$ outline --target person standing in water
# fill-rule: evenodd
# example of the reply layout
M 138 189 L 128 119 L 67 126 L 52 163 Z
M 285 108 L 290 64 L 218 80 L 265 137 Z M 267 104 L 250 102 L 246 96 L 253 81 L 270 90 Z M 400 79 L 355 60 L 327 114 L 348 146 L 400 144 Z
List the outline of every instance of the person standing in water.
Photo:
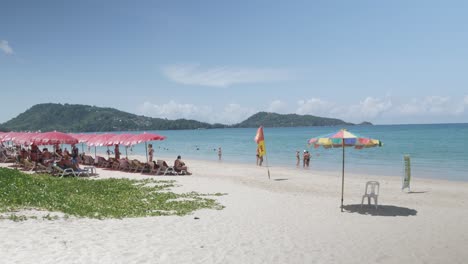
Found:
M 300 152 L 298 149 L 296 152 L 296 166 L 299 166 L 300 164 Z
M 222 158 L 222 150 L 220 146 L 218 149 L 218 155 L 220 161 Z

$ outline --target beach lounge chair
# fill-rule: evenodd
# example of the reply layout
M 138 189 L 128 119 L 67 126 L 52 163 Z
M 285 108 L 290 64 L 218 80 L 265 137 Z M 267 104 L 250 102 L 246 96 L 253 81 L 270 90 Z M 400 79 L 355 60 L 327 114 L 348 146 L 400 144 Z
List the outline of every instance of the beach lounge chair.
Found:
M 141 162 L 137 160 L 133 160 L 134 172 L 143 172 L 145 170 L 146 166 L 145 166 L 146 164 L 145 163 L 141 163 Z
M 35 168 L 35 164 L 27 159 L 24 159 L 22 165 L 22 169 L 26 171 L 33 171 Z
M 88 155 L 84 155 L 84 156 L 82 160 L 82 164 L 87 165 L 94 165 L 94 163 L 95 163 L 93 158 L 92 157 Z
M 126 159 L 120 159 L 119 161 L 119 165 L 118 170 L 125 171 L 131 170 L 130 169 L 129 161 Z
M 177 172 L 175 172 L 174 168 L 170 166 L 163 160 L 157 160 L 157 164 L 159 167 L 159 175 L 177 175 Z
M 362 198 L 361 207 L 362 207 L 365 198 L 369 199 L 368 200 L 368 205 L 371 205 L 371 198 L 375 199 L 374 200 L 376 209 L 378 208 L 378 203 L 379 187 L 379 182 L 375 181 L 369 181 L 366 183 L 365 192 L 365 193 Z
M 58 171 L 58 173 L 60 176 L 61 177 L 70 175 L 75 177 L 84 175 L 89 176 L 89 172 L 86 170 L 74 170 L 71 168 L 65 168 L 65 169 L 55 164 L 53 166 L 54 170 Z
M 37 163 L 36 168 L 36 173 L 46 173 L 53 174 L 54 171 L 53 170 L 52 164 L 49 164 L 49 166 L 45 166 L 41 163 Z
M 103 157 L 99 156 L 97 156 L 97 167 L 108 168 L 110 168 L 112 164 L 112 162 L 110 162 Z
M 1 151 L 0 152 L 0 162 L 5 163 L 11 162 L 15 162 L 15 158 L 12 156 L 10 156 Z
M 149 162 L 148 164 L 149 168 L 147 172 L 146 170 L 145 173 L 154 175 L 158 175 L 160 172 L 160 167 L 156 164 L 153 162 Z

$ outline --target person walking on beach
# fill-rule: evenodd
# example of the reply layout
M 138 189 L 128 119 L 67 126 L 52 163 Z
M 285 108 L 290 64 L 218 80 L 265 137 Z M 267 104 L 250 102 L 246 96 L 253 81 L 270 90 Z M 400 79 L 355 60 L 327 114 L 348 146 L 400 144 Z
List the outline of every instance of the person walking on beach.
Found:
M 257 155 L 256 153 L 257 161 L 257 166 L 262 166 L 263 160 L 263 154 L 262 156 L 261 151 L 259 147 L 257 147 Z
M 148 146 L 148 150 L 149 162 L 152 162 L 153 161 L 153 157 L 154 151 L 152 144 L 149 144 Z
M 298 167 L 300 163 L 300 152 L 298 149 L 296 152 L 296 166 Z
M 304 150 L 303 159 L 303 167 L 309 167 L 310 159 L 310 153 L 308 151 Z
M 222 150 L 220 146 L 218 149 L 218 155 L 220 161 L 222 158 Z

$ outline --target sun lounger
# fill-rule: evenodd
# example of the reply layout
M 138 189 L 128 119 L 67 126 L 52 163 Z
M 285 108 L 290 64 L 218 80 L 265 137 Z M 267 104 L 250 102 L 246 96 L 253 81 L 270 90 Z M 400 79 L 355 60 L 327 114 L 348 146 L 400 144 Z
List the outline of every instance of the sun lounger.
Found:
M 141 161 L 135 160 L 132 161 L 132 162 L 134 170 L 132 171 L 137 172 L 143 172 L 145 168 L 145 164 L 140 162 Z
M 15 158 L 12 156 L 10 156 L 2 152 L 0 152 L 0 162 L 5 163 L 11 162 L 15 162 Z
M 112 166 L 112 162 L 111 162 L 107 160 L 103 157 L 99 156 L 97 156 L 97 167 L 110 168 Z
M 22 165 L 22 169 L 28 171 L 33 171 L 35 168 L 35 164 L 32 162 L 26 159 L 24 159 Z
M 117 162 L 119 162 L 118 170 L 125 171 L 131 170 L 130 169 L 129 161 L 126 159 L 121 159 Z
M 146 172 L 145 170 L 144 173 L 155 175 L 159 174 L 160 170 L 160 167 L 156 164 L 153 162 L 149 162 L 148 164 L 149 168 Z
M 46 173 L 53 174 L 54 171 L 53 170 L 52 164 L 48 164 L 50 165 L 47 167 L 40 163 L 37 163 L 36 168 L 36 173 Z
M 173 167 L 169 166 L 164 160 L 157 160 L 157 164 L 159 167 L 159 175 L 177 175 Z
M 58 171 L 60 176 L 61 177 L 70 175 L 75 177 L 83 175 L 89 176 L 89 174 L 88 170 L 74 170 L 71 168 L 62 168 L 55 164 L 53 166 L 54 170 Z
M 93 158 L 92 157 L 88 155 L 84 155 L 83 160 L 82 158 L 82 163 L 85 165 L 94 165 L 94 163 L 95 163 Z

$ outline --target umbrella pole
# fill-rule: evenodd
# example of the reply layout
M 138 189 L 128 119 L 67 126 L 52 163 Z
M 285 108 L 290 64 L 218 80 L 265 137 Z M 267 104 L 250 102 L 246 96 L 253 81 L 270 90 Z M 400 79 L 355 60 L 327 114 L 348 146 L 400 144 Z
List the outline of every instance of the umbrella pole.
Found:
M 345 156 L 345 152 L 344 139 L 342 139 L 342 185 L 341 202 L 341 212 L 343 212 L 344 189 L 344 168 Z
M 127 160 L 128 159 L 128 155 L 127 150 L 128 150 L 128 146 L 125 146 L 126 156 Z
M 145 140 L 145 149 L 147 164 L 148 162 L 148 154 L 147 147 L 147 143 Z

